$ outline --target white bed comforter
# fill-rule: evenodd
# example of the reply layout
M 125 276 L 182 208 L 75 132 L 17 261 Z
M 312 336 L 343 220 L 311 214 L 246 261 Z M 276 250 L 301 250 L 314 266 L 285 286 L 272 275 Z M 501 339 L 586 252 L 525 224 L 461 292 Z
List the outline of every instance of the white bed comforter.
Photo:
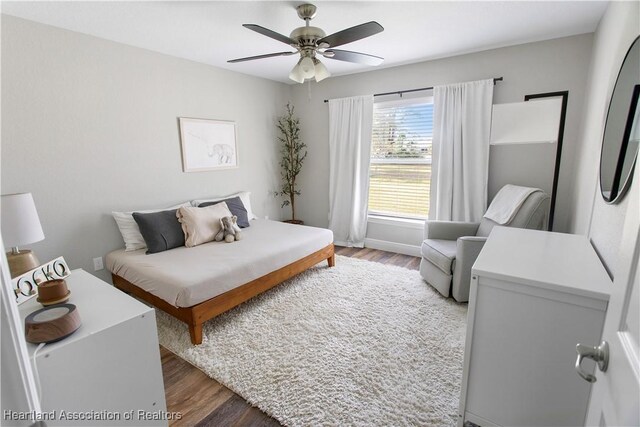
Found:
M 146 291 L 164 300 L 177 307 L 189 307 L 205 301 L 285 266 L 325 247 L 333 242 L 333 233 L 326 229 L 296 225 L 267 220 L 252 220 L 250 227 L 243 229 L 243 239 L 234 243 L 216 242 L 208 243 L 191 248 L 182 247 L 146 256 L 145 249 L 127 252 L 122 249 L 111 252 L 106 257 L 106 266 L 108 270 Z

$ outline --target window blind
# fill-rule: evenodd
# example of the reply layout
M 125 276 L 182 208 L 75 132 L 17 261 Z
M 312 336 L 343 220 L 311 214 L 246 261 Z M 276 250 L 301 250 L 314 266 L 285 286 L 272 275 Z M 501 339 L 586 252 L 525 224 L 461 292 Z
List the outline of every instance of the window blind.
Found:
M 370 176 L 369 201 L 369 213 L 388 216 L 412 218 L 424 218 L 428 216 L 431 173 L 433 122 L 433 104 L 431 100 L 422 99 L 376 104 L 374 108 Z

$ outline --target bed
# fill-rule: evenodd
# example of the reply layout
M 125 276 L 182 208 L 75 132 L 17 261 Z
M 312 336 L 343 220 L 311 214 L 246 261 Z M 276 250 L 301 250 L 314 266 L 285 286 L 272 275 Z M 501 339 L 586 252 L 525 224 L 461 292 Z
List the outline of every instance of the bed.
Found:
M 147 255 L 144 249 L 127 252 L 123 249 L 113 251 L 106 256 L 106 267 L 112 274 L 113 282 L 115 286 L 142 299 L 188 324 L 192 344 L 202 343 L 202 326 L 204 322 L 238 305 L 326 259 L 330 268 L 335 262 L 332 231 L 326 229 L 290 224 L 274 221 L 258 219 L 252 221 L 250 227 L 243 229 L 243 239 L 234 243 L 212 242 L 190 248 L 181 247 L 158 253 Z

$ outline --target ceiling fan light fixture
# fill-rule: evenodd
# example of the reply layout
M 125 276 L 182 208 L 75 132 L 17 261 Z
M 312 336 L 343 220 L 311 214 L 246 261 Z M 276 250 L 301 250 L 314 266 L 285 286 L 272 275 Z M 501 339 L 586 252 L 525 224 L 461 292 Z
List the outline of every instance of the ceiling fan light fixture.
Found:
M 290 79 L 298 83 L 304 83 L 305 78 L 300 65 L 301 59 L 293 68 L 290 73 L 289 76 Z
M 314 58 L 313 60 L 315 65 L 314 68 L 315 74 L 315 78 L 316 82 L 319 82 L 332 75 L 330 73 L 324 64 L 320 61 L 318 59 Z
M 381 64 L 384 58 L 357 52 L 334 49 L 336 47 L 351 43 L 377 34 L 385 30 L 380 24 L 374 21 L 366 22 L 328 35 L 320 28 L 310 25 L 310 21 L 314 18 L 317 11 L 316 5 L 308 4 L 303 4 L 296 7 L 299 17 L 305 21 L 305 25 L 294 29 L 289 36 L 284 35 L 256 24 L 242 24 L 245 28 L 285 44 L 295 49 L 295 51 L 286 51 L 233 59 L 226 62 L 233 63 L 300 54 L 300 59 L 290 72 L 289 79 L 302 84 L 306 80 L 314 79 L 318 82 L 332 76 L 324 65 L 315 57 L 321 55 L 325 58 L 341 61 L 373 66 Z
M 304 78 L 313 78 L 315 73 L 315 66 L 314 62 L 312 58 L 308 56 L 304 56 L 301 60 L 299 64 L 300 68 L 301 68 Z

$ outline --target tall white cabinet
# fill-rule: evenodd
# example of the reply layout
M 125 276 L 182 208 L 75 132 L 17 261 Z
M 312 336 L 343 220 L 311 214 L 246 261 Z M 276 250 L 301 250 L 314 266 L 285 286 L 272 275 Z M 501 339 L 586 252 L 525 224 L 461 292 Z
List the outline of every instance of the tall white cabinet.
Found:
M 582 379 L 574 369 L 577 343 L 597 345 L 600 341 L 612 282 L 587 238 L 583 236 L 503 227 L 495 227 L 473 267 L 459 417 L 460 427 L 467 421 L 482 426 L 575 426 L 584 424 L 591 384 Z M 594 365 L 585 360 L 583 367 L 593 372 Z
M 37 345 L 27 344 L 33 365 L 36 369 L 41 391 L 41 403 L 45 418 L 46 426 L 137 426 L 141 425 L 158 426 L 168 425 L 165 397 L 154 310 L 83 270 L 73 270 L 70 276 L 65 279 L 71 292 L 69 303 L 76 305 L 83 325 L 72 335 L 60 341 L 46 345 L 36 353 Z M 43 307 L 33 298 L 20 305 L 20 312 L 23 320 L 30 313 Z

